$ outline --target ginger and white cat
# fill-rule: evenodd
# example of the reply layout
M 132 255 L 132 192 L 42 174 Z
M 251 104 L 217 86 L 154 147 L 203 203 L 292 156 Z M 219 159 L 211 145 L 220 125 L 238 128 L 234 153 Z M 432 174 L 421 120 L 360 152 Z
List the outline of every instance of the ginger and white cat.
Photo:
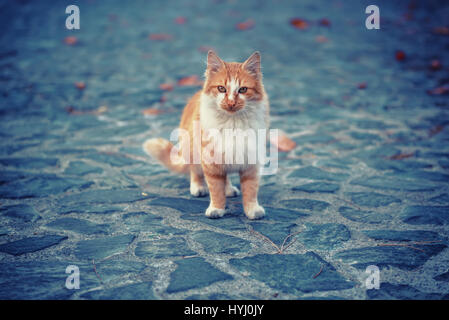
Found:
M 181 119 L 180 128 L 188 131 L 190 139 L 187 144 L 181 142 L 181 148 L 190 148 L 190 160 L 183 162 L 174 163 L 170 156 L 174 147 L 172 143 L 164 139 L 158 138 L 146 140 L 143 147 L 145 151 L 172 171 L 179 173 L 190 174 L 190 191 L 193 196 L 198 197 L 210 195 L 210 204 L 205 213 L 207 217 L 214 218 L 222 217 L 226 211 L 226 197 L 234 197 L 240 195 L 240 190 L 231 184 L 228 174 L 233 173 L 239 173 L 244 210 L 246 215 L 249 219 L 261 219 L 265 214 L 264 208 L 259 205 L 257 196 L 259 185 L 259 163 L 230 163 L 204 161 L 204 156 L 202 152 L 206 149 L 207 139 L 202 135 L 200 145 L 201 155 L 199 164 L 193 161 L 195 149 L 193 140 L 194 132 L 194 122 L 199 123 L 201 133 L 214 129 L 220 132 L 230 129 L 253 130 L 268 129 L 269 123 L 269 102 L 262 81 L 260 54 L 256 51 L 244 63 L 224 62 L 212 51 L 208 51 L 206 77 L 203 88 L 191 98 L 184 109 Z M 219 157 L 226 157 L 226 142 Z M 245 153 L 254 152 L 245 148 Z

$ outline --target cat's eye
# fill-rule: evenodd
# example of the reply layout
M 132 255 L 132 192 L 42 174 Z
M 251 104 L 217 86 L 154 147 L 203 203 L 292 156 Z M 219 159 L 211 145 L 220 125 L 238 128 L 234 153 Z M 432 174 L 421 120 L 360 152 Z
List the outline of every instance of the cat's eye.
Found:
M 224 93 L 226 92 L 226 88 L 222 86 L 218 86 L 217 88 L 219 92 Z
M 242 93 L 246 93 L 248 88 L 246 87 L 241 87 L 238 92 L 244 94 Z

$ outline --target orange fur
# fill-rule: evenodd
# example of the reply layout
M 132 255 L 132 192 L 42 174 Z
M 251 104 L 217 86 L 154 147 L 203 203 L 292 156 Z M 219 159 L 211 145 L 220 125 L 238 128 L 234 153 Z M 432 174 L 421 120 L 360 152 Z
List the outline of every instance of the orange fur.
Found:
M 243 111 L 250 105 L 256 106 L 263 103 L 264 109 L 256 112 L 263 112 L 264 126 L 268 129 L 269 104 L 262 81 L 262 74 L 260 70 L 260 53 L 254 53 L 245 63 L 223 62 L 214 52 L 208 52 L 208 66 L 205 74 L 206 78 L 203 88 L 194 95 L 188 102 L 182 113 L 180 124 L 180 128 L 188 131 L 191 141 L 180 141 L 181 148 L 187 148 L 187 142 L 190 146 L 190 158 L 188 163 L 173 164 L 170 160 L 170 154 L 175 146 L 166 140 L 160 139 L 151 139 L 144 143 L 145 151 L 173 171 L 180 173 L 190 173 L 190 191 L 193 196 L 206 196 L 208 187 L 211 200 L 209 208 L 205 211 L 207 216 L 213 218 L 222 217 L 225 213 L 226 197 L 239 195 L 239 190 L 232 185 L 228 177 L 229 167 L 223 164 L 205 163 L 202 153 L 208 141 L 204 140 L 204 129 L 202 125 L 201 130 L 202 138 L 200 148 L 194 148 L 194 126 L 195 120 L 202 123 L 208 119 L 201 119 L 201 111 L 202 97 L 206 96 L 216 108 L 217 117 L 241 117 L 238 112 Z M 264 214 L 264 209 L 258 204 L 257 195 L 259 184 L 258 165 L 243 165 L 239 170 L 244 210 L 249 219 L 261 218 Z M 201 159 L 201 164 L 194 164 L 194 158 Z M 201 154 L 194 155 L 195 150 Z M 224 87 L 227 92 L 222 92 Z

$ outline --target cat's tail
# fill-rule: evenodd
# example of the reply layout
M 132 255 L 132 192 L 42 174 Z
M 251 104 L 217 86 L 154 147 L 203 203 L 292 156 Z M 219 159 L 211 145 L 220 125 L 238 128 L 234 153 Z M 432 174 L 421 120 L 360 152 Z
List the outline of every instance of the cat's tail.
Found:
M 173 156 L 173 161 L 171 160 L 172 149 L 174 155 L 178 155 L 174 145 L 170 141 L 160 138 L 155 138 L 144 141 L 143 148 L 145 152 L 165 166 L 171 171 L 176 173 L 185 174 L 189 173 L 189 164 L 185 163 L 184 159 L 179 156 Z

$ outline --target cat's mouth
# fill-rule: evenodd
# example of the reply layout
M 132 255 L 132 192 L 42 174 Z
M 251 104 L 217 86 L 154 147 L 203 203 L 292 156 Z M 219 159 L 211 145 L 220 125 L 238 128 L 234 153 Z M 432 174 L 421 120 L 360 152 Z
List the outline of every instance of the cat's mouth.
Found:
M 222 107 L 222 109 L 226 111 L 226 112 L 230 114 L 234 114 L 243 108 L 244 107 L 236 106 L 225 106 L 227 107 Z

